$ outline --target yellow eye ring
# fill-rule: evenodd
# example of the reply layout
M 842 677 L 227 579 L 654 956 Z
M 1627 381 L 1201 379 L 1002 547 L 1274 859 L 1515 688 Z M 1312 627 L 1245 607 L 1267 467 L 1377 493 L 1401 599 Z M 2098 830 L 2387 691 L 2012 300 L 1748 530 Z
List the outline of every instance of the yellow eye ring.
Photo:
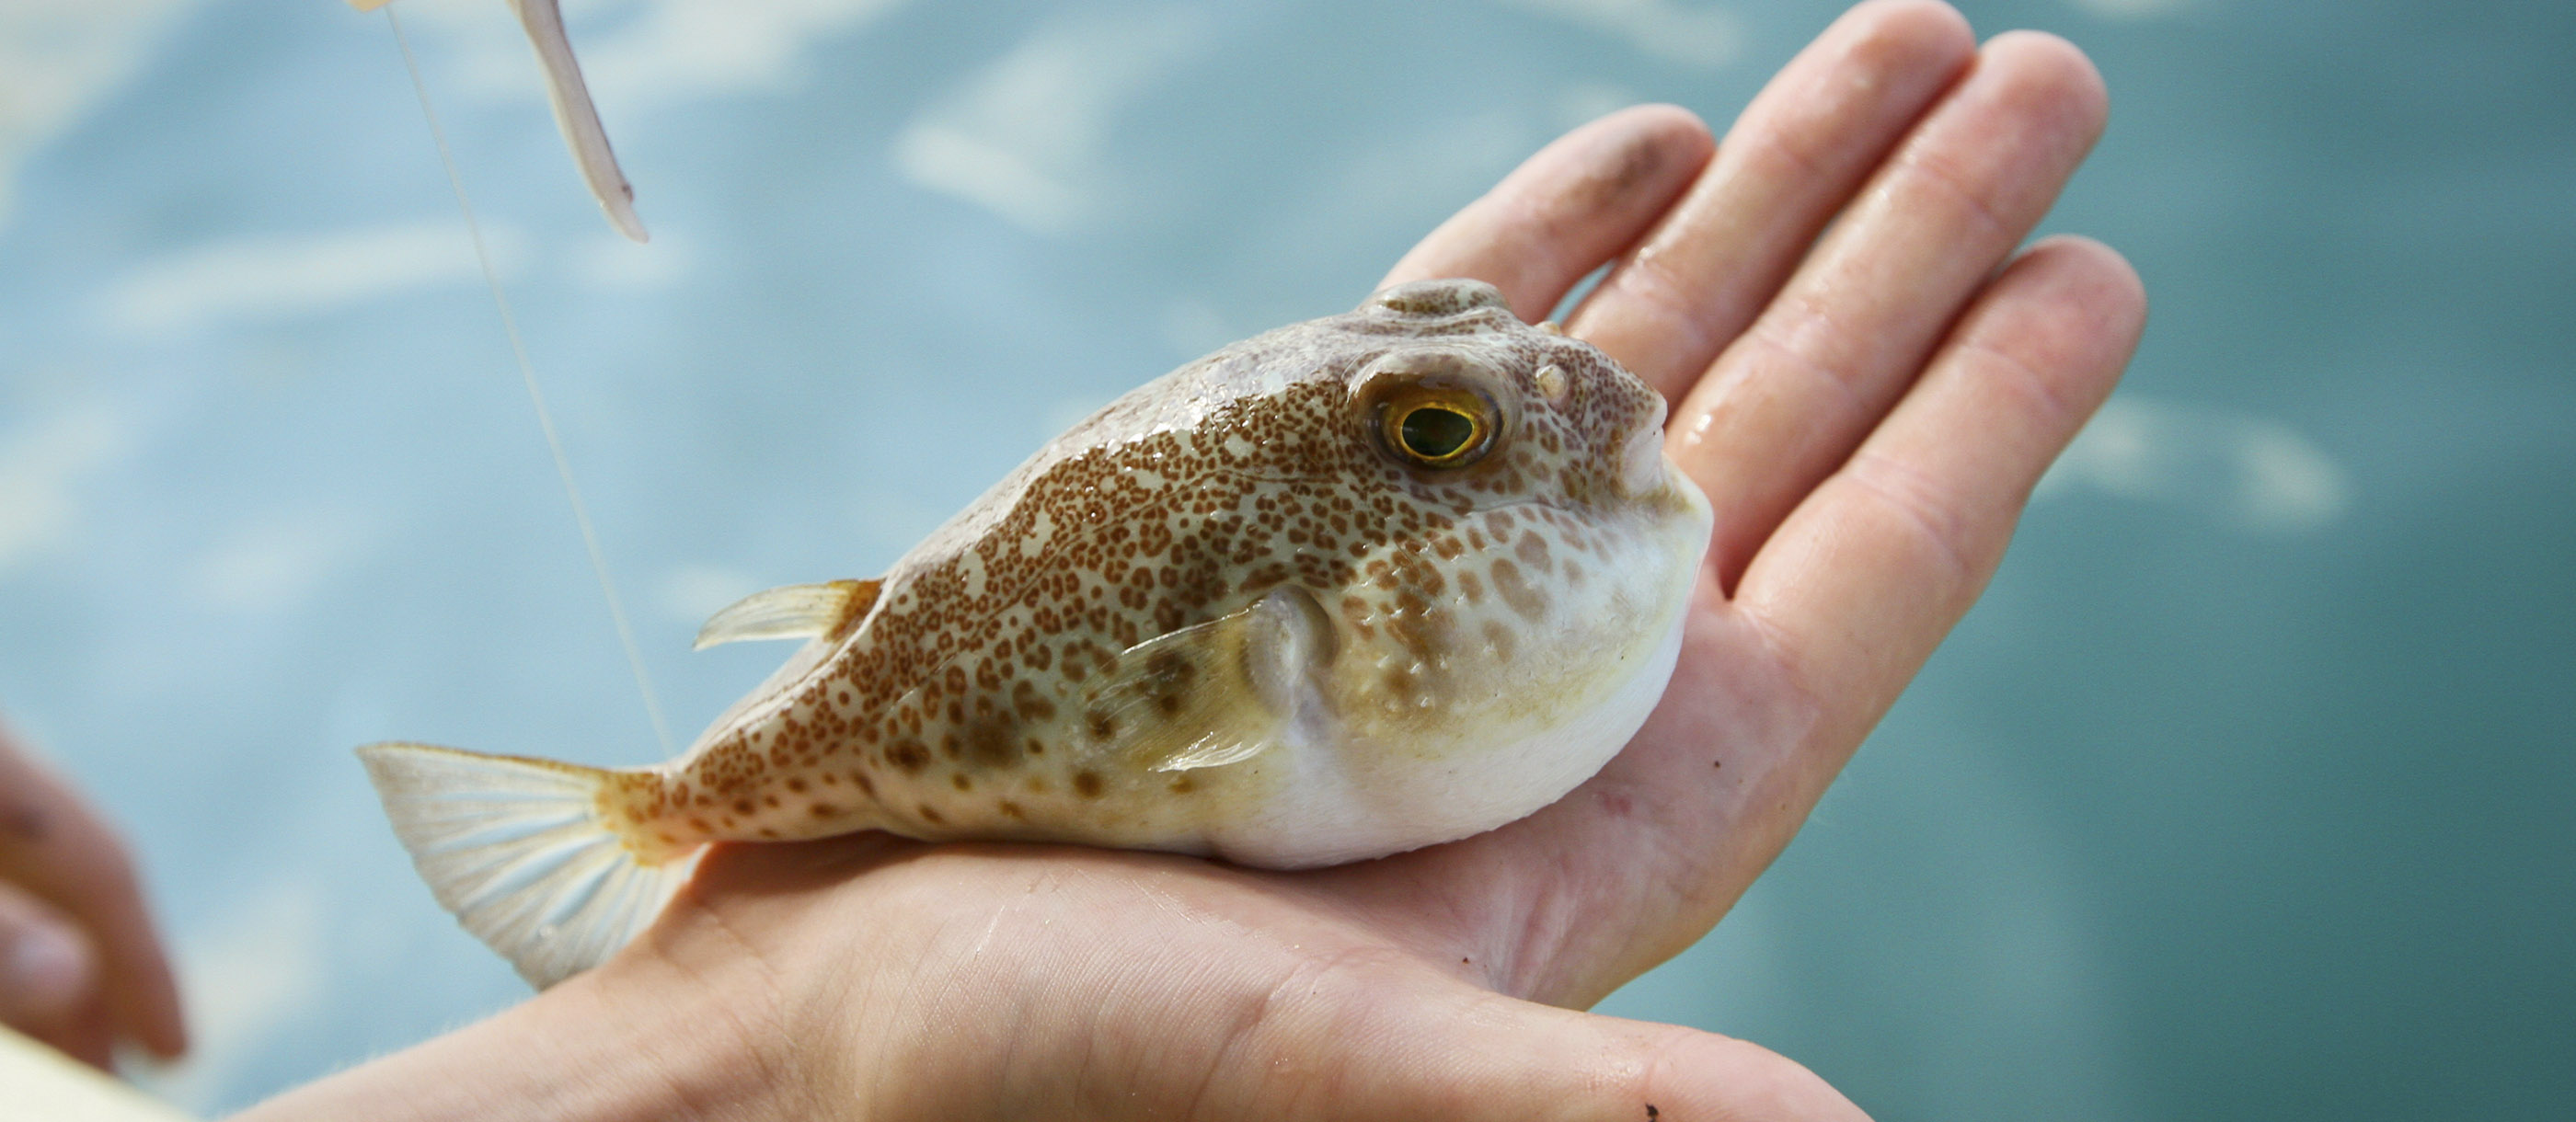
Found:
M 1418 387 L 1386 403 L 1381 412 L 1382 437 L 1387 447 L 1417 466 L 1444 469 L 1463 467 L 1482 457 L 1492 443 L 1494 426 L 1490 418 L 1491 406 L 1474 394 L 1456 390 Z

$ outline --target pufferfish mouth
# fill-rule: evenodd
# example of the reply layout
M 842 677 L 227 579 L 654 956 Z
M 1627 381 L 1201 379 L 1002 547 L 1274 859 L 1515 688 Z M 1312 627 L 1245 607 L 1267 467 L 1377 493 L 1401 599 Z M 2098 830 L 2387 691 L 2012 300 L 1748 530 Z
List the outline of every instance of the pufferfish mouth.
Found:
M 1658 395 L 1652 417 L 1630 434 L 1619 451 L 1619 485 L 1625 497 L 1640 498 L 1661 490 L 1666 484 L 1665 458 L 1663 452 L 1663 423 L 1666 407 Z

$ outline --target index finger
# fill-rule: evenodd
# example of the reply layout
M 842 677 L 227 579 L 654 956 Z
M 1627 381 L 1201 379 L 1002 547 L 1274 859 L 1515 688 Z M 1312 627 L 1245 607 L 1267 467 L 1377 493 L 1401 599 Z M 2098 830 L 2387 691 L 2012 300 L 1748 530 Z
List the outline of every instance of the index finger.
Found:
M 174 977 L 143 900 L 138 880 L 115 833 L 64 781 L 30 757 L 4 727 L 0 725 L 0 876 L 69 914 L 90 933 L 102 955 L 110 1008 L 118 1027 L 160 1057 L 175 1057 L 186 1050 L 186 1034 Z
M 1667 105 L 1646 105 L 1615 112 L 1570 132 L 1528 159 L 1496 186 L 1425 237 L 1394 266 L 1379 287 L 1426 279 L 1464 276 L 1496 285 L 1522 320 L 1534 322 L 1547 314 L 1584 275 L 1634 244 L 1701 171 L 1714 145 L 1705 125 L 1686 110 Z
M 1769 303 L 1827 224 L 1939 95 L 1968 65 L 1976 46 L 1963 17 L 1933 0 L 1870 0 L 1845 13 L 1786 65 L 1741 112 L 1706 170 L 1633 252 L 1590 293 L 1568 323 L 1569 332 L 1600 346 L 1678 405 L 1713 360 Z

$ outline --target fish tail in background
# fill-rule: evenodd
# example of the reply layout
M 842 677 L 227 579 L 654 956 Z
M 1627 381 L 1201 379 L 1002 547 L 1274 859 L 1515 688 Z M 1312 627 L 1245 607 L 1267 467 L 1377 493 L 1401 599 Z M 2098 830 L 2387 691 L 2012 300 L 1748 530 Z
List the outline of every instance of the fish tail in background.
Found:
M 633 207 L 634 192 L 620 169 L 567 37 L 556 0 L 511 0 L 511 5 L 540 61 L 553 114 L 587 185 L 618 232 L 640 244 L 649 237 Z M 363 12 L 384 7 L 390 0 L 347 0 L 353 8 Z
M 569 145 L 587 185 L 617 230 L 636 243 L 643 243 L 649 238 L 633 206 L 634 192 L 619 167 L 568 40 L 556 0 L 510 0 L 544 69 L 549 97 L 558 126 Z
M 388 742 L 357 749 L 398 835 L 439 902 L 468 930 L 509 960 L 528 981 L 541 989 L 602 962 L 647 927 L 694 870 L 701 845 L 672 846 L 604 813 L 619 787 L 659 777 L 522 757 L 492 756 L 421 744 Z

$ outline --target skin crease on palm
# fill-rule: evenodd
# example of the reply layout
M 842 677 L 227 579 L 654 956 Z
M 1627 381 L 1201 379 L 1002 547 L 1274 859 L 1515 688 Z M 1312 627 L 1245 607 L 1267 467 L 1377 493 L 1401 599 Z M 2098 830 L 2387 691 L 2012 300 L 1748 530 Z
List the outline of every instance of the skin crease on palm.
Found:
M 253 1118 L 1360 1119 L 1846 1119 L 1862 1112 L 1796 1063 L 1745 1041 L 1576 1012 L 1701 937 L 1782 849 L 1843 763 L 1987 582 L 2037 477 L 2109 392 L 2140 333 L 2145 298 L 2127 264 L 2097 243 L 2057 238 L 2015 251 L 2103 128 L 2106 95 L 2089 62 L 2062 40 L 2012 32 L 1982 45 L 1948 7 L 1908 0 L 1865 4 L 1834 24 L 1747 107 L 1721 146 L 1682 109 L 1631 108 L 1563 137 L 1426 238 L 1384 282 L 1465 274 L 1498 284 L 1525 318 L 1540 318 L 1597 265 L 1616 265 L 1567 322 L 1673 400 L 1668 449 L 1710 496 L 1719 521 L 1677 674 L 1653 719 L 1604 772 L 1533 817 L 1467 840 L 1352 866 L 1281 875 L 1162 855 L 1032 846 L 920 844 L 871 833 L 809 844 L 720 846 L 659 924 L 619 957 L 490 1020 L 311 1085 L 251 1111 Z

